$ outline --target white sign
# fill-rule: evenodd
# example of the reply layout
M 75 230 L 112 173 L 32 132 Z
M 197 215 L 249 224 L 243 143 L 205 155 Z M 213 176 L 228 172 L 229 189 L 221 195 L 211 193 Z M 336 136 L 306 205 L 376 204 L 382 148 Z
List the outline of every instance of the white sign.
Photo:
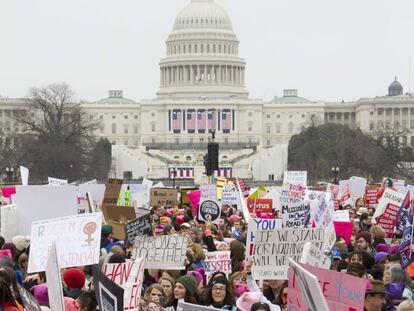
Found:
M 326 269 L 330 269 L 331 263 L 331 259 L 323 252 L 319 249 L 317 247 L 313 246 L 311 242 L 307 242 L 304 246 L 301 258 L 299 262 L 302 263 L 311 265 L 320 268 Z
M 46 265 L 46 276 L 48 288 L 48 297 L 49 303 L 51 310 L 61 311 L 65 311 L 63 293 L 61 275 L 60 270 L 58 265 L 58 261 L 56 248 L 56 244 L 53 242 L 50 248 L 50 251 Z
M 298 262 L 301 256 L 305 242 L 312 242 L 317 248 L 322 249 L 324 241 L 325 233 L 324 228 L 316 228 L 314 229 L 279 229 L 271 231 L 257 231 L 254 239 L 252 252 L 253 260 L 252 272 L 255 279 L 279 279 L 284 280 L 288 279 L 288 274 L 289 258 L 293 258 Z
M 222 190 L 222 203 L 223 205 L 227 204 L 232 205 L 239 205 L 240 203 L 240 197 L 235 185 L 229 184 L 224 184 Z
M 205 261 L 204 259 L 205 272 L 208 276 L 218 271 L 228 274 L 232 273 L 232 268 L 230 255 L 230 251 L 217 251 L 215 252 L 208 252 L 207 251 Z
M 147 269 L 163 269 L 180 270 L 185 269 L 184 262 L 186 258 L 187 247 L 189 240 L 187 236 L 169 235 L 165 235 L 161 236 L 138 236 L 135 241 L 133 249 L 132 257 L 136 259 L 139 258 L 146 258 L 145 267 Z
M 213 307 L 209 307 L 193 304 L 187 303 L 182 300 L 179 300 L 177 306 L 177 311 L 206 311 L 216 310 L 218 311 L 223 309 L 218 309 Z
M 140 306 L 141 291 L 143 283 L 144 273 L 144 260 L 139 258 L 135 260 L 128 260 L 124 263 L 105 264 L 102 271 L 108 278 L 124 289 L 124 310 L 138 310 Z
M 405 198 L 406 195 L 404 194 L 389 188 L 386 188 L 383 193 L 382 197 L 379 200 L 378 205 L 375 210 L 375 212 L 373 216 L 373 221 L 375 221 L 375 219 L 383 214 L 388 204 L 391 204 L 400 207 Z
M 55 240 L 56 244 L 59 267 L 61 268 L 79 266 L 91 265 L 99 262 L 100 245 L 102 218 L 102 213 L 91 213 L 89 214 L 83 214 L 66 217 L 45 220 L 33 222 L 31 228 L 31 244 L 28 271 L 30 273 L 44 271 L 51 246 Z
M 206 199 L 213 200 L 217 200 L 217 188 L 216 184 L 201 184 L 199 188 L 201 192 L 201 193 L 200 197 Z
M 312 274 L 303 268 L 299 265 L 293 260 L 289 259 L 290 263 L 298 282 L 302 295 L 304 301 L 309 311 L 329 311 L 328 305 L 324 296 L 320 285 L 316 276 Z
M 5 240 L 6 241 L 11 241 L 14 236 L 18 235 L 18 219 L 17 210 L 15 205 L 2 205 L 1 208 L 0 220 L 1 222 L 0 226 L 1 230 L 0 229 L 0 234 Z
M 24 167 L 25 166 L 20 166 L 20 172 L 22 183 L 23 186 L 27 186 L 28 184 L 29 176 L 29 172 L 28 168 Z
M 48 177 L 48 182 L 49 186 L 59 186 L 66 185 L 68 184 L 68 180 L 59 179 L 50 177 Z
M 349 210 L 338 210 L 334 212 L 333 217 L 333 221 L 344 222 L 350 222 Z
M 78 207 L 77 202 L 77 186 L 48 187 L 50 186 L 28 185 L 30 186 L 16 186 L 16 202 L 15 202 L 17 209 L 19 234 L 24 235 L 29 235 L 32 222 L 47 219 L 74 215 L 77 214 Z
M 307 171 L 285 171 L 284 173 L 283 184 L 293 184 L 305 186 L 307 185 Z
M 246 238 L 246 257 L 251 257 L 252 253 L 253 242 L 257 231 L 261 230 L 262 231 L 269 231 L 282 228 L 282 223 L 283 223 L 282 219 L 267 219 L 253 218 L 249 218 L 248 225 L 248 230 Z

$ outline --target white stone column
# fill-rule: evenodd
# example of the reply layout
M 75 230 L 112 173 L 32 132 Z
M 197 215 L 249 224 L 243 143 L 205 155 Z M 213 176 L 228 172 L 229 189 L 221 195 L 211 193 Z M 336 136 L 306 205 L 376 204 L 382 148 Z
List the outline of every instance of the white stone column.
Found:
M 196 80 L 197 83 L 200 79 L 200 65 L 197 65 L 197 76 L 196 74 L 197 78 L 197 82 Z
M 190 84 L 194 84 L 194 74 L 193 65 L 190 65 Z

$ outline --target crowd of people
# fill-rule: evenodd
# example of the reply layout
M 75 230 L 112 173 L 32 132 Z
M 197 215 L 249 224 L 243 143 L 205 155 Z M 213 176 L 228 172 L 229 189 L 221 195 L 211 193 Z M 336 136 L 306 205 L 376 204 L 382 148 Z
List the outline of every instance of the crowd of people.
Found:
M 170 209 L 155 205 L 151 209 L 153 235 L 185 235 L 189 237 L 184 270 L 163 270 L 145 269 L 140 304 L 140 311 L 177 311 L 178 301 L 225 310 L 253 311 L 288 310 L 289 288 L 287 280 L 275 280 L 255 281 L 251 273 L 252 261 L 246 261 L 246 238 L 248 229 L 242 214 L 233 206 L 223 205 L 219 224 L 201 223 L 194 217 L 194 208 L 186 205 Z M 386 241 L 384 229 L 372 223 L 372 217 L 375 209 L 366 207 L 364 198 L 358 198 L 353 205 L 341 206 L 340 209 L 348 210 L 353 226 L 352 236 L 348 245 L 343 237 L 337 236 L 336 242 L 329 255 L 332 260 L 331 269 L 367 280 L 367 284 L 364 305 L 367 311 L 385 311 L 392 310 L 405 311 L 414 310 L 414 265 L 402 270 L 398 255 L 399 243 L 402 234 L 395 233 L 392 241 Z M 48 285 L 45 273 L 28 274 L 27 270 L 30 253 L 30 238 L 22 236 L 16 236 L 9 242 L 0 237 L 0 249 L 10 250 L 11 258 L 7 256 L 0 258 L 0 311 L 24 311 L 24 304 L 18 286 L 22 286 L 31 292 L 43 310 L 49 310 Z M 62 269 L 62 283 L 66 311 L 78 310 L 85 311 L 99 310 L 93 287 L 91 266 Z M 131 258 L 131 246 L 127 242 L 114 239 L 112 226 L 106 224 L 102 226 L 101 239 L 101 263 L 121 263 Z M 211 275 L 207 275 L 204 263 L 206 252 L 230 251 L 232 272 L 228 274 L 218 271 Z

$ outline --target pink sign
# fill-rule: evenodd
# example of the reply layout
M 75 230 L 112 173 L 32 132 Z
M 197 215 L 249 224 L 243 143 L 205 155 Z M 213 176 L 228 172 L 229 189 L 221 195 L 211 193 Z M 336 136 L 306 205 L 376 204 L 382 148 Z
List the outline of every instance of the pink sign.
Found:
M 8 198 L 12 195 L 16 193 L 16 188 L 14 187 L 10 187 L 6 188 L 2 188 L 1 191 L 3 196 L 7 198 Z
M 353 226 L 352 222 L 343 222 L 333 221 L 334 226 L 336 235 L 338 236 L 342 236 L 345 240 L 348 245 L 350 243 L 350 239 L 352 235 L 352 230 Z
M 201 195 L 201 190 L 195 190 L 197 191 L 188 192 L 188 194 L 187 194 L 190 201 L 191 202 L 194 209 L 194 215 L 198 215 L 198 205 L 200 201 Z
M 10 249 L 3 249 L 5 250 L 0 250 L 0 258 L 5 257 L 7 257 L 12 258 L 12 254 Z
M 344 311 L 359 311 L 364 309 L 364 304 L 366 285 L 366 280 L 343 273 L 314 267 L 309 265 L 299 264 L 309 272 L 316 276 L 318 280 L 324 296 L 329 306 L 329 310 Z M 288 284 L 289 285 L 288 292 L 288 310 L 308 311 L 308 307 L 304 304 L 300 288 L 292 269 L 289 267 L 288 276 L 289 277 Z

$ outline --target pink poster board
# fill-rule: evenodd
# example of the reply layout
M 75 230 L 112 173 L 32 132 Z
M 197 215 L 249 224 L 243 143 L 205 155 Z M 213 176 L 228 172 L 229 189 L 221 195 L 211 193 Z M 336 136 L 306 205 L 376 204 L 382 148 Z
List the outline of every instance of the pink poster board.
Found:
M 343 222 L 333 221 L 336 235 L 344 237 L 345 240 L 348 245 L 350 243 L 350 239 L 352 235 L 352 229 L 353 225 L 352 222 Z

